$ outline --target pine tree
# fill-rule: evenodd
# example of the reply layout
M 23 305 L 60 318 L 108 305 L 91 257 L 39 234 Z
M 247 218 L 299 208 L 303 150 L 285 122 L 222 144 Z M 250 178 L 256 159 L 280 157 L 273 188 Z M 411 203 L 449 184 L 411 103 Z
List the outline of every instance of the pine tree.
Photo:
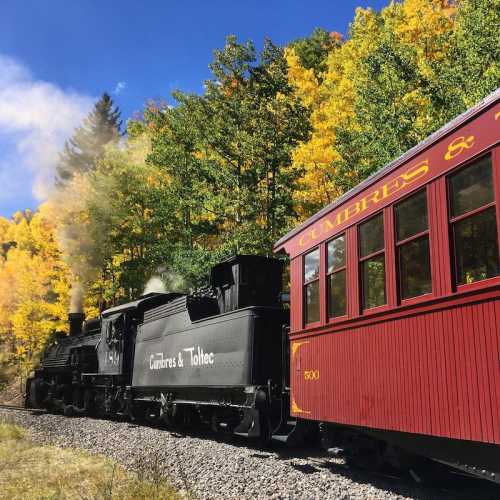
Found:
M 103 156 L 105 144 L 118 139 L 122 123 L 119 108 L 115 106 L 110 96 L 106 93 L 94 104 L 94 108 L 75 131 L 73 137 L 66 141 L 63 152 L 61 153 L 56 175 L 56 184 L 61 187 L 71 180 L 75 173 L 84 173 L 94 170 L 97 160 Z

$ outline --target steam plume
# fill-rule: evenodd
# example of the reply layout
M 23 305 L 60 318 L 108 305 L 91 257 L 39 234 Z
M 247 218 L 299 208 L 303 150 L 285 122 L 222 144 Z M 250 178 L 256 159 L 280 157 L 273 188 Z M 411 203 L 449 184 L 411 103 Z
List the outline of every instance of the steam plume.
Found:
M 163 282 L 159 276 L 153 276 L 153 277 L 149 279 L 145 286 L 145 288 L 143 294 L 146 295 L 146 294 L 155 292 L 160 293 L 166 293 L 167 291 L 165 284 Z
M 73 282 L 70 292 L 70 308 L 69 313 L 79 313 L 83 312 L 84 287 L 78 282 Z
M 82 312 L 85 292 L 88 285 L 98 277 L 103 264 L 102 244 L 95 240 L 95 234 L 89 221 L 87 211 L 87 203 L 90 191 L 89 181 L 84 175 L 76 176 L 70 184 L 63 189 L 54 191 L 48 203 L 53 217 L 56 221 L 58 229 L 57 235 L 60 250 L 66 263 L 70 269 L 72 277 L 70 304 L 70 312 Z
M 175 272 L 164 268 L 156 270 L 161 274 L 152 276 L 146 284 L 143 294 L 155 292 L 160 293 L 173 292 L 186 293 L 189 288 L 185 280 L 182 276 Z

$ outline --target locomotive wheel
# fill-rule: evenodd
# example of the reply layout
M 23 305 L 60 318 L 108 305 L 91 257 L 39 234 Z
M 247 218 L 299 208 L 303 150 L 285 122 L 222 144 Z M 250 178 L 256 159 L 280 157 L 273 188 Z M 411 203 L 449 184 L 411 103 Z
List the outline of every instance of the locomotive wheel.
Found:
M 174 426 L 178 429 L 182 431 L 188 431 L 192 429 L 196 425 L 196 420 L 194 415 L 190 408 L 183 406 L 177 405 L 174 411 L 172 420 Z
M 35 378 L 30 380 L 28 391 L 28 397 L 29 407 L 33 408 L 38 409 L 42 408 L 41 387 L 41 379 Z
M 267 448 L 271 445 L 272 437 L 272 424 L 270 416 L 265 414 L 260 414 L 260 430 L 259 443 L 262 448 Z
M 80 388 L 78 387 L 73 387 L 72 392 L 72 396 L 71 401 L 72 399 L 72 405 L 78 408 L 82 408 L 82 392 Z

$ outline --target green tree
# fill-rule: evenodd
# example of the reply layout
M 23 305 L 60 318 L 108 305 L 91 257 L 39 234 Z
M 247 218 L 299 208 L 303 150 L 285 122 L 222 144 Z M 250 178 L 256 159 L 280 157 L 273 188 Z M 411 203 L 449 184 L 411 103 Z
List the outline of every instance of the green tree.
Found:
M 500 38 L 497 27 L 500 20 L 500 1 L 462 0 L 454 8 L 448 1 L 434 0 L 405 0 L 405 2 L 392 4 L 375 15 L 378 33 L 369 52 L 358 61 L 355 75 L 354 126 L 339 125 L 335 130 L 338 159 L 331 165 L 335 171 L 335 183 L 343 191 L 355 185 L 376 170 L 408 150 L 447 122 L 479 101 L 500 86 Z
M 431 116 L 432 110 L 429 102 L 422 91 L 427 85 L 425 76 L 419 71 L 417 49 L 400 42 L 393 30 L 393 26 L 379 16 L 380 29 L 381 33 L 375 47 L 359 64 L 354 106 L 356 127 L 341 125 L 336 129 L 337 149 L 341 157 L 333 164 L 336 170 L 336 185 L 344 191 L 352 187 L 376 170 L 402 154 L 431 133 L 436 124 L 432 121 L 425 122 L 425 126 L 418 127 L 419 117 L 423 110 Z
M 120 112 L 108 94 L 104 93 L 96 103 L 93 109 L 83 121 L 82 125 L 76 129 L 73 136 L 65 144 L 64 149 L 60 156 L 56 171 L 56 181 L 59 186 L 63 186 L 71 180 L 76 173 L 83 174 L 91 171 L 95 168 L 97 160 L 103 156 L 105 145 L 119 138 L 121 125 Z
M 262 53 L 257 54 L 252 43 L 239 44 L 234 36 L 229 36 L 223 50 L 216 50 L 211 67 L 213 78 L 207 81 L 205 95 L 199 96 L 179 93 L 175 95 L 184 112 L 192 138 L 191 148 L 198 161 L 193 173 L 199 187 L 204 186 L 202 205 L 217 225 L 219 250 L 225 254 L 240 252 L 270 252 L 275 239 L 293 223 L 295 216 L 292 205 L 292 193 L 300 171 L 291 167 L 291 152 L 298 142 L 307 138 L 309 133 L 308 111 L 294 94 L 287 80 L 287 67 L 282 50 L 266 39 Z M 182 171 L 182 164 L 175 166 L 176 172 Z
M 197 132 L 189 106 L 179 105 L 174 108 L 170 107 L 150 105 L 145 114 L 146 121 L 153 131 L 151 135 L 152 151 L 148 159 L 149 164 L 160 167 L 167 180 L 165 197 L 172 203 L 159 203 L 156 208 L 159 217 L 169 218 L 172 225 L 172 231 L 158 246 L 163 257 L 165 266 L 170 269 L 175 269 L 190 287 L 202 285 L 208 277 L 208 268 L 220 258 L 216 250 L 220 226 L 223 222 L 223 217 L 219 211 L 215 196 L 211 189 L 216 180 L 205 167 L 205 162 L 197 148 Z
M 500 24 L 500 0 L 461 0 L 457 2 L 458 8 L 453 31 L 445 41 L 448 47 L 446 58 L 435 63 L 433 69 L 437 76 L 431 89 L 434 105 L 442 109 L 442 121 L 445 122 L 469 108 L 500 86 L 500 32 L 498 28 Z
M 313 69 L 318 78 L 322 80 L 322 75 L 327 69 L 327 64 L 326 60 L 328 55 L 332 50 L 340 45 L 342 41 L 342 35 L 336 32 L 329 33 L 322 28 L 315 28 L 310 36 L 298 39 L 289 44 L 289 48 L 293 49 L 297 55 L 303 68 L 309 69 Z

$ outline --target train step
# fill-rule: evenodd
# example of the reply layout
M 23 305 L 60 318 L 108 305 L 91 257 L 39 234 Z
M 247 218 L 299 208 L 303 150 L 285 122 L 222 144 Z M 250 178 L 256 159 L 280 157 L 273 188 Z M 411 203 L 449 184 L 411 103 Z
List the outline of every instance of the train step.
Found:
M 281 426 L 272 437 L 273 442 L 274 441 L 283 443 L 289 446 L 296 446 L 300 445 L 304 441 L 306 425 L 300 420 L 289 420 L 286 424 Z

